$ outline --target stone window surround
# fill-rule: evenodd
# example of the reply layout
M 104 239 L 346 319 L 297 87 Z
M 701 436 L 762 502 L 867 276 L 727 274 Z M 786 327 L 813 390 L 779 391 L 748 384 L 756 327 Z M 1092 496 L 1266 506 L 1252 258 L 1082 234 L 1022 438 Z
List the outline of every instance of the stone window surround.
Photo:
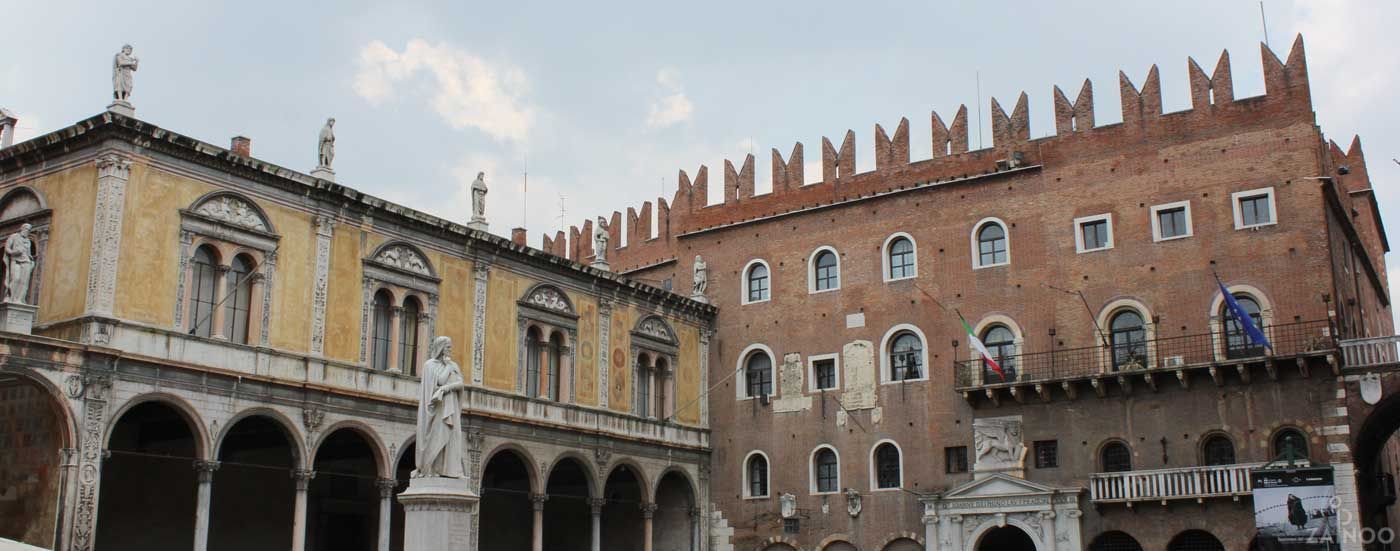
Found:
M 1112 444 L 1121 444 L 1128 452 L 1128 456 L 1130 459 L 1129 472 L 1138 468 L 1136 460 L 1136 455 L 1131 444 L 1128 439 L 1117 436 L 1109 436 L 1100 442 L 1095 451 L 1094 460 L 1094 466 L 1098 472 L 1110 472 L 1105 469 L 1105 452 Z
M 900 492 L 903 488 L 905 459 L 901 446 L 893 439 L 885 438 L 874 443 L 871 447 L 869 453 L 869 463 L 870 491 L 875 492 Z M 879 466 L 876 454 L 879 448 L 885 444 L 889 444 L 895 447 L 899 461 L 899 472 L 898 483 L 895 487 L 885 488 L 879 487 L 878 478 L 878 474 Z
M 972 264 L 974 269 L 990 268 L 1009 265 L 1012 259 L 1010 243 L 1010 236 L 1009 227 L 1002 219 L 995 217 L 987 217 L 978 221 L 973 227 L 970 237 L 970 242 L 972 257 Z M 989 224 L 998 224 L 1003 230 L 1006 247 L 1006 261 L 999 263 L 981 264 L 978 235 L 983 228 Z
M 1024 349 L 1024 333 L 1018 323 L 1008 315 L 998 313 L 986 315 L 973 326 L 974 334 L 985 343 L 984 335 L 992 326 L 1000 325 L 1005 326 L 1012 332 L 1014 339 L 1013 344 L 1014 348 L 1013 355 L 1020 355 Z M 978 360 L 982 357 L 969 346 L 967 350 L 969 360 Z M 978 372 L 980 377 L 983 370 L 979 368 Z
M 736 386 L 736 400 L 743 401 L 758 398 L 757 396 L 747 396 L 748 381 L 747 376 L 747 360 L 756 353 L 766 354 L 769 359 L 770 364 L 769 368 L 771 373 L 770 380 L 770 391 L 767 396 L 771 398 L 777 395 L 779 384 L 777 369 L 779 364 L 775 360 L 775 353 L 768 346 L 758 343 L 748 345 L 739 355 L 735 372 L 739 382 Z
M 1197 464 L 1203 466 L 1207 465 L 1206 459 L 1206 444 L 1214 438 L 1223 438 L 1230 444 L 1236 463 L 1240 463 L 1241 447 L 1237 442 L 1236 438 L 1224 429 L 1215 429 L 1206 431 L 1199 436 L 1196 443 L 1197 453 Z
M 809 383 L 807 389 L 809 393 L 820 393 L 824 391 L 838 391 L 842 388 L 840 353 L 831 353 L 808 356 L 807 377 Z M 818 389 L 815 367 L 816 362 L 823 360 L 831 360 L 833 363 L 834 378 L 835 386 L 827 389 Z
M 774 292 L 775 275 L 770 265 L 764 259 L 753 259 L 746 264 L 741 272 L 741 305 L 746 305 L 767 302 L 771 300 Z M 749 301 L 749 277 L 750 271 L 757 265 L 761 265 L 768 270 L 768 288 L 766 297 L 759 300 Z
M 809 495 L 835 495 L 843 493 L 841 459 L 839 451 L 833 446 L 829 444 L 819 444 L 810 452 L 808 464 L 809 468 Z M 824 449 L 830 450 L 833 454 L 836 460 L 836 479 L 835 490 L 822 492 L 818 491 L 817 468 L 816 459 L 819 452 Z
M 1276 205 L 1274 186 L 1260 188 L 1231 193 L 1231 202 L 1235 230 L 1254 229 L 1277 224 L 1279 217 Z M 1244 226 L 1240 205 L 1241 199 L 1262 196 L 1266 196 L 1269 208 L 1270 218 L 1268 222 Z
M 1074 230 L 1076 253 L 1079 254 L 1110 250 L 1115 247 L 1113 221 L 1111 212 L 1102 214 L 1080 217 L 1074 219 Z M 1105 246 L 1090 249 L 1086 248 L 1084 241 L 1083 227 L 1087 224 L 1101 221 L 1106 222 L 1106 233 L 1107 237 Z
M 177 292 L 174 319 L 175 330 L 186 334 L 199 320 L 192 320 L 194 267 L 192 260 L 199 247 L 208 246 L 214 250 L 219 274 L 215 279 L 215 301 L 222 301 L 228 293 L 226 275 L 233 259 L 244 254 L 254 263 L 254 275 L 249 278 L 250 295 L 256 298 L 250 306 L 248 329 L 249 341 L 243 344 L 268 347 L 271 319 L 271 297 L 280 237 L 267 215 L 255 201 L 240 193 L 224 190 L 209 193 L 194 201 L 189 209 L 180 209 L 180 249 L 178 257 L 180 278 Z M 215 217 L 202 211 L 204 206 L 220 199 L 237 203 L 248 208 L 248 214 L 256 217 L 262 228 L 237 223 L 232 219 Z M 211 338 L 228 341 L 230 336 L 224 335 L 225 304 L 215 307 L 209 320 Z
M 896 232 L 887 237 L 881 247 L 882 269 L 882 280 L 886 282 L 899 281 L 917 278 L 918 274 L 918 248 L 917 243 L 913 236 L 905 232 Z M 913 274 L 898 278 L 891 278 L 891 246 L 900 238 L 908 240 L 912 248 L 913 270 Z
M 1133 298 L 1126 297 L 1113 300 L 1100 310 L 1097 321 L 1098 326 L 1103 333 L 1102 338 L 1107 339 L 1108 345 L 1100 347 L 1100 366 L 1103 373 L 1114 373 L 1113 366 L 1112 327 L 1111 322 L 1116 315 L 1125 310 L 1133 310 L 1143 319 L 1144 343 L 1148 355 L 1144 368 L 1151 368 L 1159 365 L 1155 347 L 1148 344 L 1155 340 L 1156 317 L 1144 302 Z
M 928 357 L 928 341 L 924 334 L 917 326 L 905 323 L 896 325 L 890 328 L 881 339 L 879 350 L 880 366 L 879 381 L 881 385 L 923 382 L 928 381 L 930 368 Z M 891 380 L 891 374 L 892 366 L 890 360 L 891 347 L 896 337 L 904 333 L 914 334 L 921 342 L 920 359 L 922 372 L 920 377 L 898 381 Z
M 772 490 L 772 464 L 770 459 L 766 453 L 760 450 L 752 450 L 746 454 L 741 465 L 742 499 L 747 500 L 765 500 L 771 498 Z M 750 470 L 749 468 L 750 462 L 755 455 L 763 458 L 765 463 L 765 472 L 767 483 L 766 485 L 767 493 L 760 495 L 753 495 L 750 493 L 751 489 Z
M 1154 242 L 1168 241 L 1193 237 L 1194 231 L 1190 200 L 1180 201 L 1156 205 L 1152 206 L 1150 210 L 1152 234 Z M 1159 213 L 1163 211 L 1176 209 L 1178 208 L 1184 209 L 1185 229 L 1185 233 L 1181 235 L 1166 237 L 1162 236 Z
M 440 281 L 424 253 L 415 246 L 402 241 L 391 240 L 377 247 L 371 255 L 362 259 L 363 280 L 359 362 L 364 368 L 373 369 L 371 354 L 374 314 L 373 297 L 382 290 L 391 296 L 392 312 L 387 373 L 401 374 L 400 363 L 400 320 L 409 296 L 418 301 L 420 307 L 416 349 L 420 355 L 425 354 L 429 343 L 435 333 L 435 322 L 437 315 Z M 401 264 L 396 265 L 386 260 L 385 254 L 392 250 L 402 255 L 406 251 L 415 254 L 422 263 L 421 271 L 416 271 Z
M 841 290 L 842 284 L 842 262 L 840 253 L 832 246 L 828 245 L 818 246 L 809 256 L 807 260 L 808 290 L 809 294 L 814 294 L 832 292 Z M 819 255 L 824 252 L 828 252 L 832 254 L 836 261 L 836 281 L 833 287 L 826 289 L 817 289 L 817 270 L 816 261 Z M 770 271 L 770 297 L 771 295 L 771 269 Z
M 30 279 L 30 287 L 27 293 L 25 302 L 36 306 L 40 297 L 43 267 L 50 230 L 52 211 L 48 206 L 44 196 L 34 189 L 24 185 L 19 185 L 7 191 L 0 199 L 0 209 L 12 200 L 27 192 L 38 202 L 38 210 L 0 221 L 0 239 L 5 239 L 18 232 L 21 226 L 26 223 L 31 225 L 30 236 L 34 249 L 34 266 Z
M 651 411 L 640 411 L 640 386 L 634 390 L 631 411 L 638 417 L 668 419 L 675 415 L 675 374 L 678 367 L 679 355 L 679 343 L 672 328 L 659 316 L 643 316 L 632 331 L 630 349 L 634 364 L 633 380 L 639 383 L 644 380 L 643 370 L 651 370 L 654 376 L 647 379 L 652 385 L 648 394 L 650 398 L 649 408 L 655 407 L 667 414 L 654 416 Z M 657 359 L 665 359 L 665 370 L 657 368 Z M 658 388 L 665 391 L 660 395 L 663 399 L 662 403 L 653 402 L 658 396 Z M 660 325 L 648 324 L 654 321 Z
M 578 334 L 578 315 L 566 292 L 552 284 L 540 283 L 531 287 L 517 302 L 517 337 L 518 355 L 515 391 L 519 394 L 529 396 L 526 388 L 529 345 L 527 337 L 531 328 L 535 328 L 539 333 L 543 342 L 548 343 L 555 334 L 560 334 L 563 342 L 559 365 L 559 391 L 558 402 L 575 403 L 577 398 L 574 368 Z M 542 392 L 538 397 L 544 399 Z
M 1217 289 L 1214 293 L 1208 315 L 1212 337 L 1212 351 L 1216 361 L 1225 361 L 1227 357 L 1225 333 L 1225 319 L 1222 313 L 1224 306 L 1224 297 Z M 1260 306 L 1260 316 L 1261 330 L 1265 333 L 1265 337 L 1272 339 L 1273 325 L 1275 321 L 1275 311 L 1271 302 L 1262 290 L 1254 286 L 1246 284 L 1227 284 L 1226 289 L 1233 295 L 1244 295 L 1255 301 Z

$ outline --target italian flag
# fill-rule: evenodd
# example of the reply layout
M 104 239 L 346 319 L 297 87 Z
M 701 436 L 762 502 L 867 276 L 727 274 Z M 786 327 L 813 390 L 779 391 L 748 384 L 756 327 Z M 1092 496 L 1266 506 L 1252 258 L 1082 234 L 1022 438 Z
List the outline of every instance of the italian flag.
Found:
M 958 315 L 963 326 L 967 334 L 970 345 L 973 349 L 981 355 L 985 366 L 989 367 L 1005 382 L 1006 376 L 1002 368 L 994 359 L 992 355 L 959 312 Z

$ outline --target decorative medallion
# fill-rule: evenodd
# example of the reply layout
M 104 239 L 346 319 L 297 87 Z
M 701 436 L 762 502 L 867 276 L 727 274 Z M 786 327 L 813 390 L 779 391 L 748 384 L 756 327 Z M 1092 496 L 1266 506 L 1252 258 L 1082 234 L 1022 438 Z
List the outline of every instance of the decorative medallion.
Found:
M 571 314 L 573 313 L 571 305 L 559 290 L 553 287 L 547 286 L 539 286 L 532 290 L 526 301 L 527 302 L 545 309 Z

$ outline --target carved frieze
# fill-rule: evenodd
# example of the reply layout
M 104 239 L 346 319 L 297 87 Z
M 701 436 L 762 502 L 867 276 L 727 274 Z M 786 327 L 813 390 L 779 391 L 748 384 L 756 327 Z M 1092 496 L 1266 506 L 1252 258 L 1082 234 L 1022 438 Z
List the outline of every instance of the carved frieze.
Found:
M 269 227 L 258 212 L 256 208 L 240 198 L 228 195 L 222 195 L 205 201 L 193 209 L 195 213 L 209 218 L 233 225 L 265 232 L 269 231 Z
M 426 260 L 416 251 L 406 245 L 391 245 L 380 250 L 374 258 L 376 262 L 401 269 L 421 275 L 432 277 L 432 272 Z

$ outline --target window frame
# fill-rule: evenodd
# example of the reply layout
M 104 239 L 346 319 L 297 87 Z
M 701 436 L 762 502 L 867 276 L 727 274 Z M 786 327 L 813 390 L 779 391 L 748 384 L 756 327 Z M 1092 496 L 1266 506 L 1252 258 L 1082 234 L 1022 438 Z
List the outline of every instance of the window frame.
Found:
M 841 381 L 841 377 L 840 354 L 826 354 L 812 355 L 808 357 L 807 373 L 808 381 L 808 391 L 814 393 L 825 391 L 838 391 L 842 388 Z M 832 360 L 833 368 L 833 386 L 828 388 L 819 388 L 816 367 L 817 361 Z
M 916 240 L 909 234 L 904 232 L 897 232 L 887 236 L 882 246 L 882 278 L 885 283 L 918 278 L 918 248 Z M 892 271 L 894 267 L 892 260 L 892 248 L 899 239 L 905 239 L 910 243 L 911 249 L 910 256 L 911 260 L 910 269 L 912 273 L 899 277 L 892 277 Z
M 772 494 L 772 463 L 766 453 L 760 450 L 752 450 L 745 456 L 741 466 L 742 495 L 742 499 L 751 500 L 770 499 Z M 752 461 L 756 456 L 762 458 L 764 462 L 764 487 L 765 493 L 761 495 L 753 495 L 751 492 L 753 482 L 751 476 L 750 466 Z
M 1134 469 L 1133 452 L 1131 447 L 1124 439 L 1113 438 L 1107 440 L 1099 447 L 1096 460 L 1097 466 L 1100 473 L 1132 472 Z M 1106 454 L 1111 447 L 1120 446 L 1126 451 L 1127 463 L 1127 468 L 1120 470 L 1109 470 Z
M 1221 431 L 1213 431 L 1205 434 L 1199 441 L 1200 453 L 1200 466 L 1219 466 L 1234 465 L 1239 463 L 1239 450 L 1233 438 L 1229 435 Z M 1230 463 L 1212 463 L 1211 458 L 1210 445 L 1215 442 L 1223 441 L 1229 445 L 1230 453 Z
M 944 446 L 944 474 L 968 474 L 971 470 L 972 462 L 969 457 L 969 448 L 965 445 L 957 446 Z M 959 469 L 953 470 L 954 463 L 950 460 L 953 456 L 955 450 L 961 450 L 960 458 L 958 462 Z
M 904 474 L 904 455 L 902 449 L 896 441 L 887 438 L 877 441 L 870 449 L 869 455 L 870 478 L 870 492 L 899 491 L 903 488 Z M 879 463 L 878 452 L 884 445 L 890 445 L 896 451 L 898 466 L 898 475 L 897 484 L 892 487 L 882 487 L 879 483 Z
M 828 444 L 822 444 L 815 447 L 809 455 L 809 493 L 812 495 L 835 495 L 842 493 L 841 470 L 841 460 L 839 452 L 835 447 Z M 835 460 L 834 468 L 835 472 L 835 476 L 834 489 L 827 491 L 819 491 L 819 480 L 818 482 L 819 469 L 817 462 L 818 456 L 822 450 L 829 450 L 832 454 Z
M 204 338 L 213 338 L 215 332 L 213 328 L 215 308 L 218 302 L 217 291 L 218 278 L 222 276 L 219 271 L 220 261 L 218 248 L 211 244 L 203 244 L 195 247 L 188 263 L 191 272 L 188 305 L 190 309 L 187 334 Z M 198 261 L 201 254 L 207 255 L 208 262 Z M 204 290 L 208 291 L 209 300 L 201 299 Z
M 1279 219 L 1275 196 L 1274 187 L 1259 188 L 1231 193 L 1231 202 L 1235 229 L 1240 230 L 1260 228 L 1277 224 Z M 1270 218 L 1268 222 L 1245 225 L 1243 221 L 1243 213 L 1240 202 L 1244 199 L 1251 199 L 1262 195 L 1266 198 L 1270 213 Z
M 1107 316 L 1107 329 L 1109 341 L 1109 367 L 1111 372 L 1116 373 L 1123 371 L 1123 367 L 1130 365 L 1125 363 L 1120 365 L 1118 352 L 1120 348 L 1117 338 L 1120 331 L 1114 327 L 1114 322 L 1121 317 L 1130 313 L 1137 316 L 1140 324 L 1134 329 L 1125 329 L 1120 332 L 1129 336 L 1129 340 L 1120 347 L 1129 351 L 1141 350 L 1142 369 L 1147 369 L 1152 366 L 1151 347 L 1152 336 L 1149 331 L 1150 318 L 1145 315 L 1141 310 L 1133 307 L 1122 307 L 1114 310 Z M 1133 333 L 1138 333 L 1142 336 L 1140 341 L 1134 342 L 1130 338 Z
M 1012 258 L 1011 254 L 1009 226 L 999 218 L 993 217 L 986 217 L 974 224 L 970 237 L 973 270 L 991 268 L 1010 265 Z M 995 224 L 1001 227 L 1005 244 L 1005 261 L 998 263 L 981 264 L 979 233 L 989 224 Z
M 1060 465 L 1058 459 L 1058 439 L 1049 439 L 1047 440 L 1036 440 L 1032 442 L 1033 464 L 1036 469 L 1058 469 Z M 1042 449 L 1049 448 L 1052 451 L 1051 456 L 1053 460 L 1047 464 L 1042 464 Z
M 770 399 L 775 396 L 778 385 L 776 354 L 768 346 L 758 343 L 747 346 L 739 355 L 736 364 L 736 371 L 741 383 L 735 385 L 736 389 L 736 400 L 741 401 L 756 399 L 762 396 L 748 396 L 747 361 L 753 354 L 758 353 L 766 354 L 770 362 L 770 387 L 767 395 Z
M 882 339 L 878 352 L 880 357 L 880 384 L 898 384 L 929 381 L 929 376 L 928 341 L 924 333 L 916 326 L 908 323 L 895 325 L 887 331 Z M 891 356 L 891 349 L 897 337 L 904 333 L 911 333 L 920 341 L 921 347 L 919 355 L 922 373 L 920 377 L 911 379 L 893 380 Z
M 373 371 L 386 372 L 395 367 L 392 363 L 393 351 L 397 344 L 393 342 L 394 320 L 393 310 L 396 306 L 397 300 L 392 291 L 384 288 L 379 288 L 372 293 L 371 312 L 371 328 L 369 353 L 367 359 L 367 367 Z M 381 303 L 380 297 L 384 297 L 388 300 Z M 382 339 L 380 335 L 381 326 L 384 333 Z M 381 365 L 380 359 L 381 353 L 384 359 Z
M 1111 213 L 1105 213 L 1103 214 L 1074 218 L 1075 241 L 1077 254 L 1104 251 L 1113 249 L 1115 245 L 1113 222 Z M 1086 248 L 1083 232 L 1085 225 L 1104 221 L 1106 228 L 1106 240 L 1103 246 L 1092 248 Z
M 842 285 L 842 265 L 840 253 L 833 246 L 821 246 L 814 250 L 808 257 L 807 263 L 808 269 L 808 286 L 809 294 L 814 294 L 839 291 Z M 819 288 L 819 267 L 816 261 L 825 253 L 830 253 L 835 261 L 835 274 L 833 286 L 825 289 Z M 769 288 L 771 297 L 771 269 Z
M 1151 206 L 1151 219 L 1150 219 L 1154 242 L 1162 242 L 1188 238 L 1194 236 L 1194 228 L 1190 200 L 1185 200 Z M 1181 209 L 1184 215 L 1185 234 L 1173 236 L 1163 236 L 1160 221 L 1160 212 Z
M 774 284 L 773 271 L 770 265 L 764 259 L 753 259 L 746 264 L 741 272 L 741 305 L 747 305 L 768 302 L 772 299 Z M 750 275 L 751 271 L 756 265 L 760 265 L 764 267 L 767 272 L 767 286 L 763 298 L 756 300 L 750 300 Z
M 1309 433 L 1300 426 L 1290 424 L 1279 427 L 1273 431 L 1269 438 L 1269 451 L 1271 456 L 1268 460 L 1272 461 L 1280 455 L 1282 450 L 1278 450 L 1279 439 L 1285 434 L 1289 432 L 1294 432 L 1301 436 L 1303 449 L 1299 451 L 1303 459 L 1307 461 L 1311 461 L 1311 445 Z

